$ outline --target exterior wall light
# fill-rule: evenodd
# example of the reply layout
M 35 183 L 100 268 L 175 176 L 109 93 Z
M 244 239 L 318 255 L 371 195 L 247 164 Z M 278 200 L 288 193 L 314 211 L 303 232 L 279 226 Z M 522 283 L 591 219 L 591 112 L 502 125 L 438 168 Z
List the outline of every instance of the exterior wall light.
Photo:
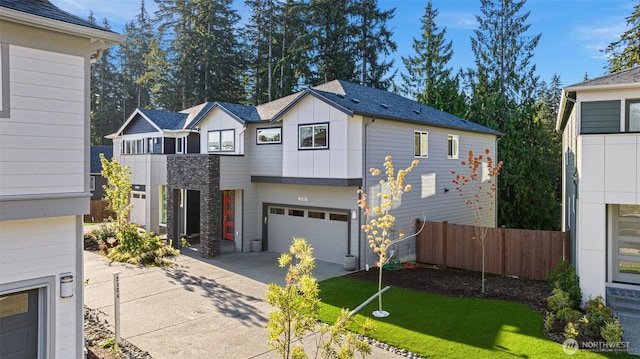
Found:
M 72 273 L 62 273 L 64 274 L 60 274 L 60 297 L 63 298 L 68 298 L 73 297 L 74 292 L 73 287 L 73 283 L 74 279 Z

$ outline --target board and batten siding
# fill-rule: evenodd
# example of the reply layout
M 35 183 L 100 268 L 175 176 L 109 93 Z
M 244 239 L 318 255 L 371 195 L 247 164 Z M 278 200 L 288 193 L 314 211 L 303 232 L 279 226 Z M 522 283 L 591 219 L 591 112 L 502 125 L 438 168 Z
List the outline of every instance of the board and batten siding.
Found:
M 85 189 L 85 154 L 85 61 L 83 57 L 63 54 L 18 46 L 9 45 L 10 81 L 10 117 L 3 119 L 0 123 L 0 194 L 7 195 L 68 193 L 82 193 Z
M 42 219 L 17 220 L 13 221 L 0 221 L 0 259 L 0 283 L 9 283 L 27 280 L 34 278 L 55 277 L 55 285 L 49 289 L 50 303 L 54 306 L 48 309 L 50 313 L 55 313 L 55 319 L 50 317 L 46 320 L 54 320 L 54 328 L 49 339 L 55 343 L 55 358 L 74 358 L 78 355 L 76 337 L 77 323 L 82 321 L 81 309 L 77 309 L 82 307 L 82 275 L 81 268 L 76 267 L 81 245 L 76 239 L 82 236 L 77 232 L 81 227 L 76 220 L 77 216 L 68 216 Z M 61 273 L 72 273 L 74 277 L 74 296 L 70 298 L 59 298 L 59 282 Z
M 610 100 L 608 101 L 595 101 L 581 102 L 581 134 L 587 134 L 618 133 L 621 127 L 621 100 Z
M 343 112 L 312 96 L 308 96 L 285 114 L 283 120 L 283 149 L 282 160 L 283 164 L 282 177 L 332 178 L 361 178 L 362 160 L 362 149 L 360 145 L 362 136 L 362 126 L 360 122 L 351 118 Z M 298 149 L 298 131 L 299 125 L 329 123 L 328 143 L 329 149 Z
M 238 155 L 244 154 L 244 125 L 229 115 L 218 107 L 213 110 L 199 126 L 200 130 L 200 153 L 204 154 L 213 153 L 225 155 Z M 234 151 L 225 151 L 209 152 L 208 147 L 208 131 L 219 131 L 221 130 L 234 130 Z

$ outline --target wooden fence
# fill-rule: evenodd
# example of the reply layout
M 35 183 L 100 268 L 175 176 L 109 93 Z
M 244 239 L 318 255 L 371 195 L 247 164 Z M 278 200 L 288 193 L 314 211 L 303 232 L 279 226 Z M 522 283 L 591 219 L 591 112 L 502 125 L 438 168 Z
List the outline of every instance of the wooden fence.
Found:
M 546 231 L 500 228 L 488 228 L 485 243 L 485 272 L 503 275 L 511 275 L 525 278 L 543 280 L 550 271 L 555 268 L 560 258 L 567 258 L 569 254 L 569 232 Z M 426 222 L 424 228 L 416 239 L 417 262 L 434 264 L 477 271 L 482 270 L 482 247 L 479 240 L 474 239 L 476 226 L 452 224 L 445 222 Z M 420 228 L 420 222 L 416 228 Z
M 109 217 L 116 219 L 116 214 L 112 211 L 107 208 L 107 203 L 102 200 L 91 200 L 90 203 L 90 214 L 84 215 L 84 222 L 102 222 L 107 221 Z

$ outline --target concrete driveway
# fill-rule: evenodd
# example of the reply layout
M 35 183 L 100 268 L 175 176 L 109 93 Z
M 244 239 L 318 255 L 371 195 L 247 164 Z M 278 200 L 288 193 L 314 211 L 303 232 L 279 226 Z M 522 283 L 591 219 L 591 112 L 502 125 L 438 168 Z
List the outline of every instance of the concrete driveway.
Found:
M 161 268 L 145 268 L 113 262 L 97 254 L 85 252 L 84 274 L 88 284 L 84 288 L 86 306 L 104 312 L 110 326 L 114 324 L 113 311 L 113 272 L 119 272 L 120 291 L 121 337 L 149 353 L 155 358 L 277 358 L 278 354 L 269 350 L 267 344 L 268 333 L 265 328 L 271 308 L 263 301 L 268 283 L 283 284 L 286 270 L 277 266 L 277 253 L 270 252 L 226 254 L 214 259 L 202 259 L 194 250 L 186 249 L 176 260 L 177 266 Z M 324 262 L 317 262 L 314 274 L 320 280 L 344 274 L 342 266 Z M 370 358 L 398 357 L 387 351 L 374 347 Z

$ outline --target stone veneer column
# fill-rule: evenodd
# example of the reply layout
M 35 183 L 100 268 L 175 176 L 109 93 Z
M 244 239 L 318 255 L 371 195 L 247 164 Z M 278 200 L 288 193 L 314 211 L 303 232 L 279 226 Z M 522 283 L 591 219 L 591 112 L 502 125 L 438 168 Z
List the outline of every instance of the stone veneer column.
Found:
M 179 210 L 176 204 L 178 200 L 175 195 L 175 190 L 182 189 L 200 191 L 200 240 L 201 246 L 200 255 L 205 258 L 220 256 L 220 249 L 222 213 L 221 193 L 219 183 L 219 157 L 215 155 L 191 154 L 167 155 L 167 177 L 168 185 L 167 196 L 167 238 L 171 240 L 175 247 L 179 246 L 179 238 L 175 238 L 178 233 L 175 228 L 178 223 L 177 217 Z

